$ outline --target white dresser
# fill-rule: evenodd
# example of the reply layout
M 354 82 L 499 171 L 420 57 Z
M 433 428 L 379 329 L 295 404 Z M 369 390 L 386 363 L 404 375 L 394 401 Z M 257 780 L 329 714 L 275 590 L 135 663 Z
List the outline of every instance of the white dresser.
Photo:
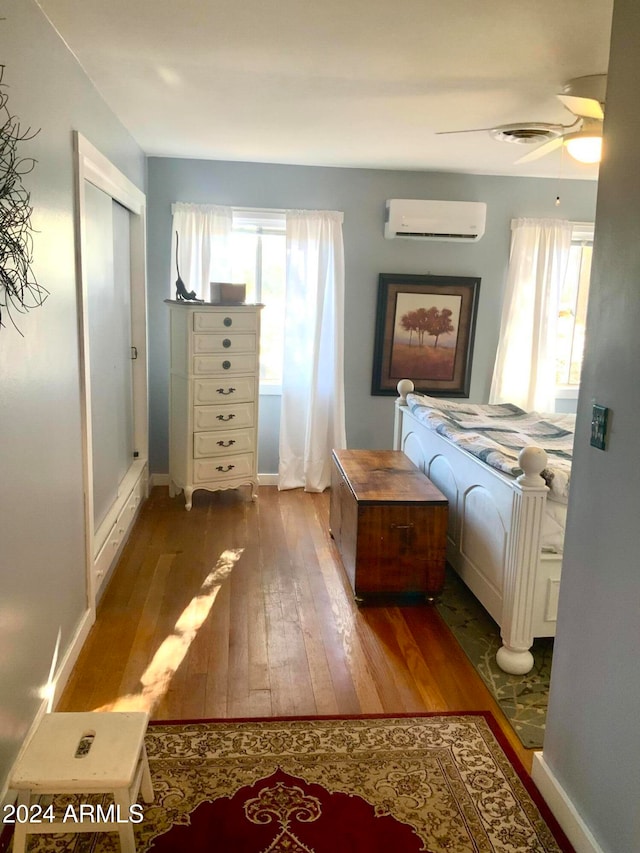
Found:
M 171 497 L 184 490 L 187 511 L 192 508 L 192 493 L 199 488 L 212 491 L 251 485 L 253 498 L 257 497 L 257 440 L 259 373 L 260 305 L 218 305 L 165 300 L 170 307 L 170 329 L 171 341 L 169 490 Z

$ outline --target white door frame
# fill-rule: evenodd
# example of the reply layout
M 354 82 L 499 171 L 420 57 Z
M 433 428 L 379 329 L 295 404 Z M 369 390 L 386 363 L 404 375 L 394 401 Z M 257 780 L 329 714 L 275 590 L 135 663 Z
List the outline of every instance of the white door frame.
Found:
M 74 140 L 77 168 L 76 195 L 77 206 L 76 227 L 76 250 L 81 384 L 86 555 L 86 577 L 87 605 L 94 620 L 95 614 L 97 586 L 93 569 L 97 553 L 126 503 L 132 489 L 148 462 L 147 324 L 146 293 L 146 196 L 82 135 L 75 131 Z M 91 412 L 90 339 L 89 334 L 86 263 L 86 214 L 85 191 L 86 182 L 95 186 L 130 211 L 131 295 L 131 319 L 132 345 L 137 349 L 137 357 L 132 363 L 134 433 L 134 445 L 138 454 L 122 483 L 115 503 L 104 521 L 96 529 L 94 523 Z

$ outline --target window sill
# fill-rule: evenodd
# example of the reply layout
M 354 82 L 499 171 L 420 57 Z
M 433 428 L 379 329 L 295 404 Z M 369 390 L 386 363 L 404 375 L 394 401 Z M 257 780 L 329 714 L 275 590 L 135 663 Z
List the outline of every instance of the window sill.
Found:
M 559 387 L 556 389 L 555 398 L 557 400 L 574 400 L 578 398 L 579 392 L 579 386 L 565 386 L 563 387 Z
M 281 384 L 271 383 L 260 383 L 259 388 L 259 396 L 282 396 L 282 388 Z

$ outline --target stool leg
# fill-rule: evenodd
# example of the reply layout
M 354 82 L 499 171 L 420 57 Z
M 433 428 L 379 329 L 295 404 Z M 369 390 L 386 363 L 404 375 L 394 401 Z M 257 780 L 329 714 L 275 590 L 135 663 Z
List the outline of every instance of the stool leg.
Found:
M 141 794 L 145 802 L 149 803 L 153 802 L 154 794 L 146 749 L 143 742 L 141 757 L 142 756 L 143 771 L 141 781 Z
M 122 853 L 136 853 L 134 832 L 132 823 L 130 821 L 122 824 L 118 830 Z M 115 804 L 120 806 L 120 817 L 129 819 L 129 811 L 131 804 L 130 792 L 127 788 L 114 790 L 114 800 Z
M 15 822 L 13 841 L 13 853 L 24 853 L 26 845 L 26 839 L 28 824 Z M 26 805 L 28 814 L 31 798 L 31 792 L 28 790 L 23 790 L 18 793 L 17 805 Z

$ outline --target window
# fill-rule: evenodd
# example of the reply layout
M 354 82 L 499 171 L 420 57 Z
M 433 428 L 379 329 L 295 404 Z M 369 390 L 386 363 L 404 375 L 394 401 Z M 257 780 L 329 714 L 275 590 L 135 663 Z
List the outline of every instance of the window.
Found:
M 560 296 L 558 322 L 556 373 L 556 383 L 559 389 L 578 389 L 582 363 L 593 244 L 593 224 L 585 224 L 574 224 L 567 271 Z
M 246 301 L 264 304 L 261 318 L 260 393 L 281 393 L 285 307 L 286 253 L 286 222 L 284 212 L 234 209 L 231 245 L 232 257 L 232 281 L 247 283 Z

